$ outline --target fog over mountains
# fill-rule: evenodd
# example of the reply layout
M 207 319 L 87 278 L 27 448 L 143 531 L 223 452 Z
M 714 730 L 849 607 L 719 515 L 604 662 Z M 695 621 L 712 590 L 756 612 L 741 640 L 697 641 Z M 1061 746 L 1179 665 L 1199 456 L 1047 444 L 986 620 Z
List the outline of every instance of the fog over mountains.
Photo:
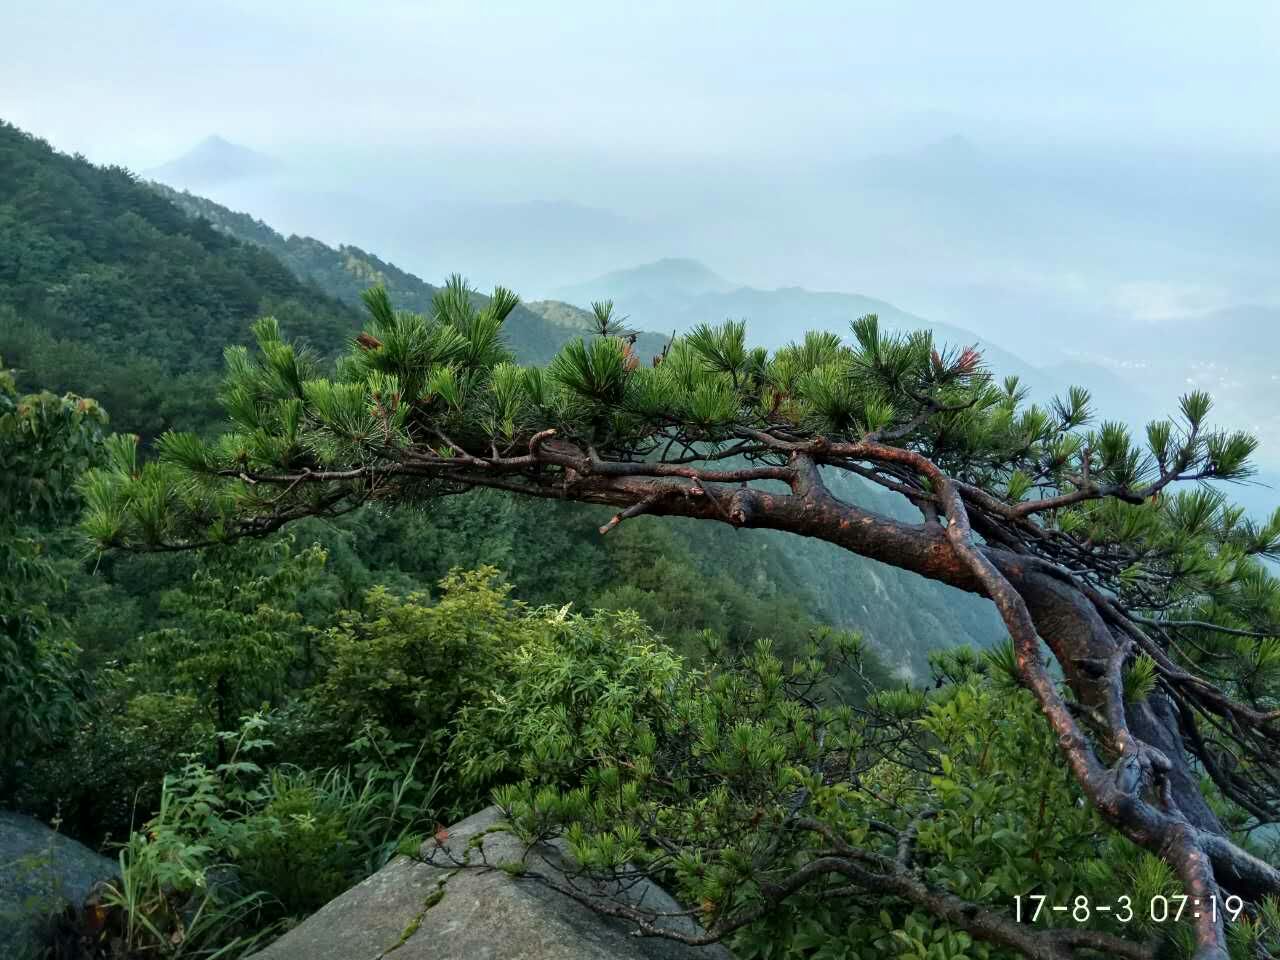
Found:
M 992 4 L 983 18 L 962 7 L 816 3 L 804 6 L 559 3 L 552 12 L 520 7 L 478 18 L 473 5 L 384 3 L 319 12 L 297 3 L 216 5 L 187 23 L 153 0 L 137 0 L 138 17 L 122 18 L 53 1 L 10 13 L 5 25 L 45 56 L 0 63 L 0 88 L 25 91 L 10 119 L 100 163 L 120 163 L 258 216 L 282 230 L 373 250 L 425 278 L 460 270 L 481 286 L 505 282 L 530 300 L 610 272 L 675 256 L 699 260 L 734 285 L 844 292 L 884 300 L 916 316 L 970 330 L 1039 367 L 1087 364 L 1166 395 L 1193 382 L 1215 383 L 1224 411 L 1274 437 L 1273 404 L 1254 401 L 1273 382 L 1271 330 L 1280 307 L 1280 176 L 1275 43 L 1280 7 L 1250 1 L 1211 15 L 1166 4 L 1077 4 L 1068 9 Z M 1200 343 L 1224 343 L 1223 324 L 1245 336 L 1231 356 L 1202 356 Z
M 1280 166 L 1196 151 L 1167 153 L 999 148 L 951 134 L 906 149 L 815 163 L 775 178 L 746 165 L 725 171 L 577 163 L 581 179 L 571 191 L 564 166 L 535 149 L 512 148 L 499 159 L 458 149 L 422 155 L 403 149 L 278 158 L 213 137 L 148 176 L 257 215 L 285 230 L 375 249 L 423 277 L 461 271 L 483 287 L 503 282 L 529 300 L 551 298 L 582 305 L 609 296 L 644 329 L 662 332 L 729 317 L 746 319 L 755 342 L 776 347 L 813 325 L 846 333 L 849 320 L 870 311 L 901 327 L 931 325 L 945 342 L 980 343 L 999 372 L 1017 372 L 1040 395 L 1073 381 L 1090 385 L 1100 414 L 1140 424 L 1171 409 L 1178 394 L 1195 385 L 1212 391 L 1224 424 L 1254 430 L 1264 442 L 1259 459 L 1268 471 L 1280 465 L 1280 362 L 1274 347 L 1280 311 L 1273 265 L 1280 252 L 1280 234 L 1266 225 L 1280 220 Z
M 229 141 L 217 134 L 209 136 L 183 154 L 160 166 L 143 171 L 145 178 L 165 183 L 174 183 L 195 189 L 201 189 L 225 184 L 230 181 L 269 176 L 280 171 L 282 165 L 272 157 Z

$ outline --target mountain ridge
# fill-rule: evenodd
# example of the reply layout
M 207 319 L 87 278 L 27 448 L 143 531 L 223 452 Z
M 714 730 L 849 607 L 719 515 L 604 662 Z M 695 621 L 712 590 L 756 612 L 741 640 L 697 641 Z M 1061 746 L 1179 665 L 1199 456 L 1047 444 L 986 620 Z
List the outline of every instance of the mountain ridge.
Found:
M 1050 396 L 1064 387 L 1036 367 L 975 332 L 915 315 L 884 300 L 856 293 L 810 290 L 799 285 L 766 289 L 727 282 L 700 262 L 661 260 L 609 273 L 555 292 L 557 296 L 581 307 L 592 299 L 610 299 L 632 324 L 650 329 L 684 331 L 700 323 L 745 318 L 750 342 L 776 350 L 802 331 L 821 328 L 847 337 L 851 321 L 874 312 L 886 327 L 904 332 L 922 329 L 932 330 L 936 338 L 953 346 L 978 346 L 988 361 L 1002 375 L 1015 374 L 1038 395 Z M 666 285 L 664 272 L 655 268 L 668 262 L 691 263 L 722 282 L 720 289 L 681 290 L 678 285 Z
M 217 134 L 211 134 L 184 153 L 158 166 L 142 172 L 149 179 L 184 186 L 210 186 L 230 181 L 279 172 L 284 167 L 280 161 L 264 153 L 228 140 Z
M 334 247 L 313 238 L 292 234 L 287 237 L 251 214 L 236 211 L 186 190 L 181 191 L 154 181 L 150 186 L 189 215 L 209 222 L 216 230 L 270 251 L 302 279 L 341 301 L 359 306 L 362 292 L 371 286 L 382 283 L 398 308 L 429 315 L 439 287 L 355 245 L 344 244 Z M 504 324 L 504 337 L 525 363 L 545 363 L 571 338 L 590 333 L 590 315 L 570 305 L 549 300 L 519 304 Z M 665 340 L 659 334 L 641 333 L 637 340 L 637 349 L 641 356 L 659 353 Z M 487 302 L 487 296 L 476 294 L 477 302 Z

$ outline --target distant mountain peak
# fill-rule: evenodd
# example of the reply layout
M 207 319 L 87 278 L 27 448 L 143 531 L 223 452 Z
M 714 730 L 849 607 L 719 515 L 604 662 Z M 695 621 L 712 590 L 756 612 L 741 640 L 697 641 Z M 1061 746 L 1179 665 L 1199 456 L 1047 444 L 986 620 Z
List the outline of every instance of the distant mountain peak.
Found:
M 238 146 L 220 135 L 215 133 L 208 136 L 201 141 L 193 150 L 208 149 L 247 149 Z
M 702 262 L 693 258 L 665 257 L 621 272 L 642 273 L 660 273 L 667 276 L 681 277 L 727 287 L 731 285 Z
M 278 170 L 281 164 L 273 157 L 233 142 L 218 134 L 211 134 L 182 155 L 145 173 L 147 178 L 176 186 L 207 186 L 228 181 L 267 174 Z
M 582 283 L 564 288 L 556 294 L 557 299 L 581 305 L 597 297 L 602 290 L 613 291 L 625 301 L 636 297 L 653 298 L 665 298 L 673 296 L 695 296 L 708 293 L 723 293 L 733 290 L 737 285 L 726 280 L 701 261 L 691 258 L 667 257 L 632 267 L 611 272 Z

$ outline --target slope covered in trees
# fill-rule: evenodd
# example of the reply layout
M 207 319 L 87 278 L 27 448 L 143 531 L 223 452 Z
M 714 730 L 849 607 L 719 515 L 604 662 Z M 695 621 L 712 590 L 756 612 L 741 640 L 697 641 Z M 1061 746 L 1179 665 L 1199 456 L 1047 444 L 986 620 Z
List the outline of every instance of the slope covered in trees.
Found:
M 270 251 L 300 279 L 336 298 L 358 305 L 360 295 L 371 286 L 383 285 L 399 308 L 429 313 L 439 288 L 351 244 L 333 248 L 311 237 L 285 236 L 248 214 L 233 211 L 207 199 L 154 182 L 149 186 L 194 217 L 205 220 L 223 233 Z M 546 362 L 570 338 L 591 331 L 591 314 L 566 304 L 547 302 L 540 304 L 518 304 L 504 326 L 506 343 L 525 362 Z M 640 332 L 636 345 L 637 353 L 644 358 L 660 352 L 665 341 L 654 334 Z M 483 305 L 487 299 L 477 293 L 476 301 Z
M 390 285 L 402 305 L 431 310 L 440 289 L 352 247 L 337 251 L 311 240 L 281 237 L 261 223 L 188 196 L 172 195 L 214 217 L 218 225 L 179 207 L 123 169 L 97 167 L 7 125 L 0 128 L 0 217 L 6 227 L 0 240 L 0 358 L 14 370 L 15 389 L 95 396 L 116 430 L 140 434 L 145 444 L 169 427 L 209 432 L 224 416 L 214 377 L 226 345 L 246 342 L 253 319 L 268 312 L 298 331 L 326 363 L 358 329 L 358 311 L 347 305 L 374 281 Z M 807 622 L 805 571 L 777 552 L 755 550 L 730 577 L 714 570 L 690 577 L 714 547 L 704 539 L 667 531 L 649 531 L 632 546 L 653 558 L 643 569 L 631 566 L 617 546 L 600 544 L 589 522 L 576 528 L 549 518 L 580 507 L 555 505 L 533 508 L 497 493 L 482 504 L 445 504 L 410 528 L 354 518 L 324 536 L 350 543 L 350 580 L 341 591 L 349 599 L 377 581 L 435 584 L 455 565 L 498 565 L 530 601 L 647 606 L 671 637 L 687 644 L 703 628 L 743 643 L 783 623 Z M 75 599 L 100 610 L 93 623 L 76 616 L 86 646 L 105 659 L 131 632 L 153 627 L 158 612 L 144 598 L 190 573 L 179 565 L 166 576 L 161 570 L 77 582 Z M 551 356 L 590 316 L 550 321 L 517 305 L 503 343 L 525 361 Z M 569 536 L 546 536 L 544 528 L 574 529 Z
M 191 220 L 120 167 L 99 167 L 55 151 L 47 143 L 0 122 L 0 352 L 20 370 L 23 385 L 92 393 L 114 412 L 118 422 L 146 435 L 194 419 L 209 420 L 213 412 L 203 375 L 216 370 L 222 360 L 218 339 L 228 343 L 245 342 L 246 321 L 264 313 L 293 318 L 302 334 L 336 351 L 357 324 L 354 312 L 318 290 L 301 282 L 274 257 Z M 198 408 L 190 407 L 195 382 L 205 383 L 205 392 Z M 181 378 L 161 389 L 161 379 Z
M 256 220 L 188 195 L 158 193 L 126 172 L 60 154 L 41 141 L 6 125 L 0 211 L 15 228 L 0 244 L 0 354 L 19 388 L 97 397 L 116 430 L 141 434 L 145 445 L 169 427 L 209 433 L 223 417 L 213 374 L 227 343 L 243 342 L 256 315 L 271 311 L 324 357 L 338 352 L 359 324 L 348 306 L 374 280 L 384 283 L 401 306 L 431 311 L 440 289 L 354 248 L 335 250 L 310 239 L 284 238 Z M 739 646 L 793 627 L 800 632 L 823 623 L 861 629 L 899 666 L 924 674 L 928 649 L 958 642 L 992 642 L 994 618 L 975 604 L 957 609 L 943 593 L 920 580 L 846 558 L 822 544 L 796 545 L 766 532 L 743 536 L 670 522 L 621 532 L 603 540 L 594 531 L 608 516 L 566 522 L 585 508 L 566 504 L 532 504 L 495 493 L 438 505 L 406 526 L 373 515 L 342 520 L 337 527 L 312 533 L 345 558 L 344 575 L 326 588 L 343 603 L 379 581 L 409 588 L 442 580 L 453 566 L 497 565 L 528 601 L 639 609 L 678 647 L 696 648 L 698 631 L 709 630 Z M 106 561 L 95 578 L 73 561 L 71 545 L 60 561 L 72 587 L 59 604 L 91 664 L 116 657 L 133 637 L 162 626 L 165 614 L 147 599 L 192 574 L 182 562 Z M 503 337 L 522 362 L 537 362 L 595 324 L 591 314 L 558 302 L 517 306 L 504 324 Z M 666 338 L 641 333 L 636 352 L 660 352 Z M 716 560 L 727 553 L 737 560 L 727 571 Z
M 430 312 L 441 289 L 351 246 L 336 250 L 310 238 L 283 237 L 261 222 L 198 197 L 139 182 L 125 170 L 95 167 L 8 126 L 0 129 L 6 154 L 0 211 L 21 228 L 0 242 L 0 355 L 15 371 L 19 387 L 93 396 L 110 413 L 113 429 L 140 434 L 146 443 L 169 427 L 210 433 L 222 419 L 213 372 L 227 343 L 244 343 L 254 317 L 270 312 L 321 355 L 335 355 L 358 326 L 358 313 L 350 307 L 373 282 L 384 284 L 397 307 Z M 729 627 L 738 639 L 760 635 L 762 624 L 786 619 L 766 611 L 766 601 L 781 611 L 792 597 L 826 623 L 861 629 L 903 668 L 923 676 L 929 649 L 963 642 L 989 644 L 999 637 L 995 617 L 977 603 L 958 602 L 920 579 L 845 556 L 824 544 L 792 543 L 767 533 L 730 537 L 672 524 L 648 534 L 658 565 L 630 570 L 613 544 L 600 545 L 589 523 L 572 527 L 553 566 L 543 562 L 545 539 L 534 531 L 546 509 L 509 505 L 500 494 L 479 521 L 470 506 L 442 504 L 421 528 L 449 549 L 430 553 L 365 538 L 357 552 L 436 580 L 454 563 L 494 563 L 505 569 L 530 600 L 642 605 L 675 633 L 687 635 L 702 626 Z M 516 306 L 503 325 L 503 340 L 521 362 L 543 362 L 595 324 L 590 313 L 556 301 Z M 634 349 L 642 359 L 660 353 L 667 339 L 640 332 Z M 672 588 L 691 568 L 716 588 L 690 591 Z M 740 559 L 727 576 L 715 560 L 727 550 Z M 742 595 L 758 599 L 753 614 L 745 611 Z M 183 279 L 172 291 L 167 286 L 175 269 Z M 399 531 L 390 527 L 380 535 L 396 539 Z

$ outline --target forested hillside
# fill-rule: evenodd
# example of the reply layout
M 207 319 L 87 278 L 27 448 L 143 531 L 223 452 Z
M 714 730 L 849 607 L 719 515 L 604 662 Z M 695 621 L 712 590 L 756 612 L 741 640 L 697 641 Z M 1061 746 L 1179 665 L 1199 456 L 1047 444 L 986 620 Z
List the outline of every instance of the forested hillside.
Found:
M 16 389 L 94 396 L 115 429 L 151 438 L 166 428 L 213 430 L 223 414 L 214 396 L 224 346 L 248 340 L 253 319 L 267 313 L 325 359 L 344 349 L 364 311 L 348 305 L 373 283 L 382 283 L 404 308 L 431 312 L 441 290 L 351 247 L 338 252 L 314 240 L 282 237 L 248 217 L 187 197 L 184 202 L 218 218 L 218 226 L 177 206 L 123 169 L 98 167 L 55 151 L 38 139 L 5 125 L 2 216 L 9 225 L 0 254 L 0 359 L 15 372 Z M 742 644 L 787 627 L 799 632 L 835 620 L 811 589 L 810 569 L 760 542 L 736 546 L 742 561 L 726 573 L 705 562 L 720 546 L 706 536 L 657 525 L 602 540 L 595 531 L 608 514 L 576 506 L 516 502 L 498 493 L 442 504 L 428 515 L 391 524 L 372 511 L 308 535 L 346 546 L 348 569 L 329 588 L 337 603 L 351 602 L 375 582 L 428 588 L 455 567 L 497 566 L 528 601 L 644 608 L 672 639 L 687 646 L 703 628 Z M 89 655 L 100 660 L 157 622 L 158 610 L 143 599 L 190 575 L 181 562 L 138 568 L 123 558 L 88 570 L 71 566 L 72 627 Z M 550 357 L 588 321 L 579 316 L 546 321 L 538 313 L 517 306 L 503 327 L 504 341 L 525 362 Z M 471 294 L 471 302 L 483 308 L 489 298 Z
M 232 211 L 205 198 L 152 182 L 150 186 L 192 216 L 205 220 L 225 234 L 270 251 L 300 279 L 338 299 L 357 305 L 361 294 L 372 285 L 383 285 L 400 308 L 429 314 L 439 288 L 355 246 L 343 245 L 335 249 L 313 238 L 292 235 L 287 238 L 249 214 Z M 510 348 L 525 362 L 547 362 L 568 338 L 590 332 L 590 313 L 566 304 L 549 302 L 518 305 L 504 324 L 504 334 Z M 653 334 L 641 333 L 637 341 L 637 353 L 645 358 L 660 352 L 664 341 Z M 483 304 L 487 298 L 477 295 L 477 302 Z
M 66 156 L 10 124 L 0 125 L 0 355 L 17 370 L 22 386 L 73 391 L 98 398 L 112 413 L 115 427 L 153 437 L 169 426 L 213 425 L 220 416 L 211 399 L 225 343 L 246 343 L 250 321 L 270 313 L 324 354 L 335 354 L 358 326 L 358 294 L 375 283 L 386 284 L 406 309 L 429 310 L 436 288 L 353 247 L 337 251 L 303 237 L 286 240 L 253 219 L 170 191 L 184 210 L 123 168 L 94 166 L 77 157 Z M 511 348 L 529 361 L 546 361 L 567 338 L 581 332 L 520 307 L 506 331 Z M 657 337 L 641 342 L 641 349 L 661 349 Z
M 994 611 L 982 601 L 950 591 L 909 574 L 851 556 L 827 544 L 799 540 L 763 531 L 716 531 L 664 521 L 667 550 L 679 552 L 670 569 L 689 563 L 713 581 L 723 576 L 719 560 L 728 552 L 737 558 L 734 577 L 753 593 L 774 602 L 793 597 L 822 621 L 862 631 L 880 650 L 893 651 L 889 664 L 909 675 L 925 675 L 928 651 L 961 643 L 990 646 L 1003 634 Z M 342 300 L 355 303 L 370 285 L 382 284 L 397 307 L 430 314 L 438 288 L 353 246 L 333 248 L 312 238 L 285 237 L 252 216 L 229 210 L 211 201 L 155 183 L 154 188 L 194 216 L 206 219 L 224 233 L 272 252 L 298 276 Z M 589 334 L 594 325 L 591 312 L 561 301 L 537 301 L 517 306 L 503 324 L 504 337 L 521 362 L 545 362 L 570 339 Z M 910 504 L 873 486 L 834 477 L 843 495 L 898 516 L 910 516 Z M 609 600 L 644 609 L 652 623 L 671 623 L 672 601 L 654 601 L 660 591 L 649 590 L 647 598 L 620 584 Z M 523 546 L 509 540 L 511 524 L 504 522 L 477 540 L 487 543 L 503 541 L 502 553 L 476 554 L 481 560 L 520 569 Z M 577 556 L 589 556 L 602 549 L 586 523 L 567 532 Z M 660 354 L 668 341 L 663 336 L 635 330 L 635 350 L 640 359 Z M 583 578 L 563 577 L 561 594 L 537 592 L 526 596 L 586 598 Z M 687 309 L 673 312 L 672 326 L 692 322 Z M 661 326 L 663 313 L 644 313 L 644 320 Z M 694 276 L 700 290 L 709 282 L 701 271 Z M 676 292 L 689 285 L 678 278 L 673 287 Z M 522 505 L 510 508 L 518 513 L 532 508 Z
M 21 384 L 96 396 L 115 415 L 117 426 L 151 436 L 172 425 L 210 422 L 217 416 L 209 393 L 223 353 L 219 342 L 246 342 L 248 320 L 270 312 L 297 325 L 300 335 L 334 352 L 357 325 L 357 312 L 298 279 L 274 257 L 257 248 L 235 242 L 206 224 L 196 223 L 120 167 L 94 167 L 80 158 L 58 154 L 47 144 L 7 124 L 0 124 L 0 354 L 18 370 Z

